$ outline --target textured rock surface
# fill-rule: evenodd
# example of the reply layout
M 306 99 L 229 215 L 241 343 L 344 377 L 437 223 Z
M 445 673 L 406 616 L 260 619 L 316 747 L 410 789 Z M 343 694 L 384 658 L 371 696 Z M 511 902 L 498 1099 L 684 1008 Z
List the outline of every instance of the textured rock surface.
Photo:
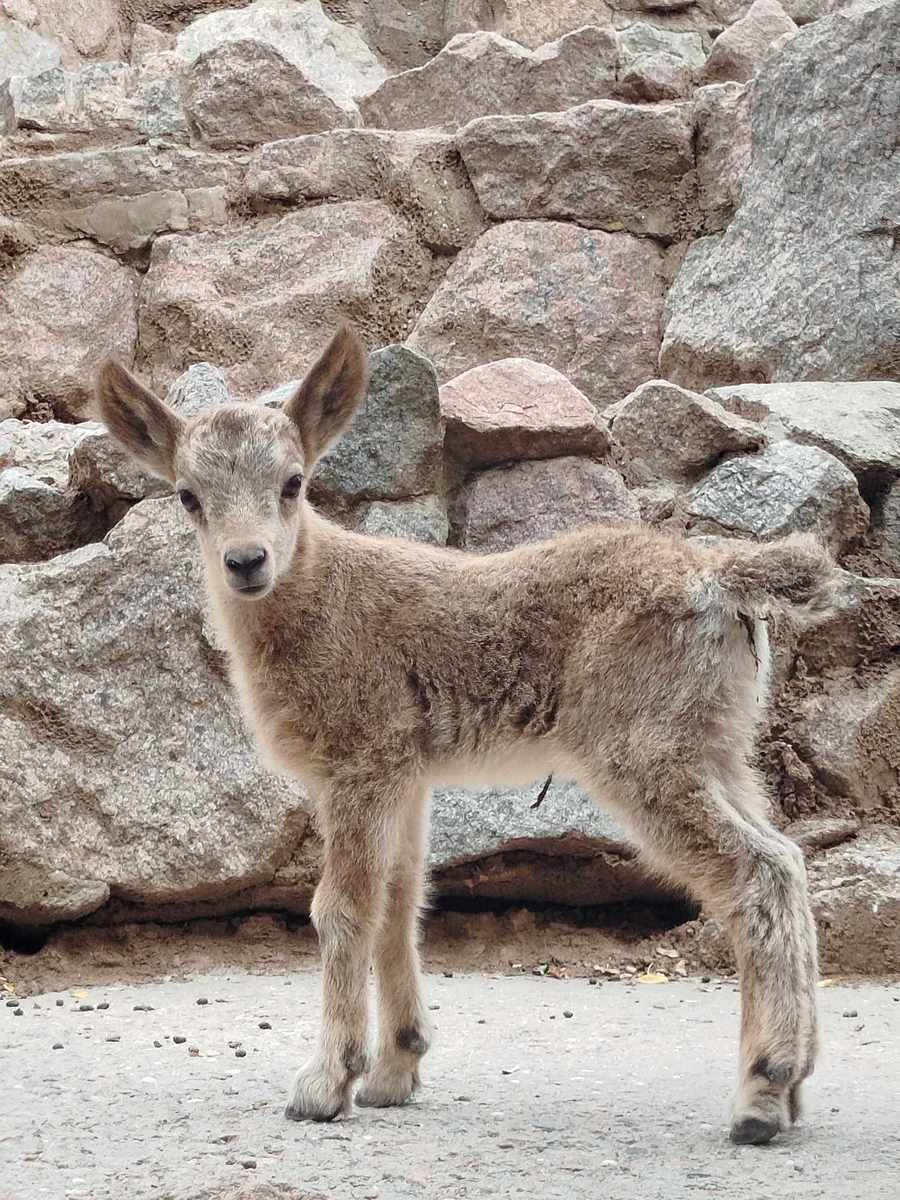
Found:
M 0 292 L 0 391 L 8 397 L 47 404 L 60 416 L 81 416 L 88 399 L 92 374 L 99 361 L 108 353 L 117 352 L 128 364 L 133 360 L 136 340 L 136 274 L 105 256 L 80 248 L 42 248 L 22 258 Z
M 721 463 L 698 485 L 685 505 L 690 529 L 696 533 L 714 533 L 768 540 L 797 530 L 814 531 L 835 549 L 842 549 L 866 532 L 869 511 L 860 497 L 853 474 L 834 457 L 815 447 L 779 442 L 759 454 L 734 458 Z
M 706 60 L 701 37 L 697 34 L 663 31 L 641 21 L 626 27 L 619 36 L 620 63 L 617 75 L 616 94 L 627 100 L 646 102 L 677 99 L 688 96 Z
M 530 357 L 560 370 L 597 405 L 610 404 L 655 374 L 662 292 L 661 255 L 652 243 L 628 235 L 582 230 L 564 222 L 512 221 L 491 229 L 457 258 L 416 324 L 409 344 L 433 359 L 442 382 L 476 365 L 515 355 Z
M 639 520 L 639 503 L 626 488 L 621 476 L 611 468 L 584 458 L 566 457 L 518 463 L 507 467 L 491 468 L 476 476 L 465 488 L 461 501 L 460 542 L 467 549 L 480 552 L 506 550 L 524 542 L 541 540 L 588 524 Z
M 174 499 L 141 504 L 101 543 L 87 546 L 42 565 L 0 567 L 0 787 L 5 816 L 0 831 L 0 877 L 4 877 L 3 904 L 7 918 L 51 920 L 83 914 L 86 885 L 98 906 L 108 893 L 145 904 L 230 894 L 270 876 L 307 828 L 297 789 L 261 772 L 216 659 L 201 634 L 201 575 L 193 547 L 194 535 Z
M 486 117 L 473 121 L 460 132 L 460 152 L 484 210 L 495 219 L 546 218 L 573 220 L 582 225 L 669 238 L 687 236 L 698 224 L 692 113 L 688 105 L 637 106 L 598 100 L 560 113 Z
M 8 18 L 0 11 L 0 84 L 12 75 L 34 74 L 57 67 L 61 60 L 60 48 L 58 44 L 34 31 L 21 22 Z
M 433 130 L 396 133 L 385 131 L 347 129 L 274 142 L 258 148 L 250 158 L 243 188 L 250 202 L 260 206 L 304 201 L 374 199 L 385 197 L 407 219 L 427 247 L 444 251 L 458 249 L 478 237 L 487 223 L 452 137 Z
M 446 505 L 441 497 L 430 495 L 407 500 L 391 501 L 375 501 L 367 505 L 357 527 L 359 532 L 370 536 L 397 537 L 438 545 L 446 545 L 449 527 Z
M 711 233 L 725 228 L 740 204 L 745 176 L 750 164 L 751 152 L 751 133 L 750 110 L 753 88 L 735 83 L 723 83 L 700 88 L 696 93 L 693 108 L 696 125 L 695 146 L 699 200 L 704 232 Z
M 900 377 L 897 306 L 898 262 L 895 247 L 898 221 L 894 114 L 900 105 L 900 74 L 895 51 L 900 42 L 900 2 L 891 0 L 874 8 L 814 23 L 801 31 L 783 54 L 763 67 L 753 83 L 753 157 L 737 215 L 720 238 L 699 241 L 689 251 L 668 300 L 670 316 L 660 359 L 660 371 L 668 378 L 698 390 L 724 383 Z
M 343 317 L 352 319 L 369 345 L 383 344 L 406 334 L 412 312 L 428 280 L 429 263 L 407 224 L 379 202 L 357 202 L 312 208 L 220 236 L 211 234 L 157 239 L 141 293 L 140 337 L 158 387 L 165 387 L 189 362 L 205 358 L 222 365 L 235 398 L 250 396 L 275 378 L 301 374 Z
M 446 383 L 440 390 L 440 404 L 445 427 L 444 449 L 456 461 L 467 466 L 482 467 L 507 461 L 581 454 L 599 457 L 610 448 L 607 432 L 590 401 L 559 372 L 546 365 L 523 358 L 509 358 L 474 368 Z
M 713 44 L 705 70 L 706 82 L 720 82 L 728 80 L 745 81 L 751 78 L 772 50 L 772 45 L 786 34 L 796 34 L 797 26 L 784 10 L 778 0 L 755 0 L 745 16 L 724 30 Z
M 626 398 L 604 410 L 604 417 L 610 424 L 613 455 L 629 482 L 639 485 L 664 480 L 691 480 L 728 452 L 755 452 L 765 444 L 765 435 L 758 425 L 730 413 L 715 401 L 661 380 L 654 380 L 642 385 Z
M 366 124 L 385 128 L 402 129 L 460 125 L 473 118 L 487 114 L 558 111 L 604 95 L 613 95 L 619 50 L 616 37 L 610 30 L 588 25 L 532 52 L 495 33 L 458 34 L 428 65 L 391 77 L 360 103 Z
M 797 442 L 821 447 L 845 463 L 858 478 L 865 492 L 900 474 L 900 383 L 870 381 L 853 383 L 822 383 L 743 385 L 713 389 L 710 394 L 732 411 L 761 423 L 772 438 L 785 437 Z

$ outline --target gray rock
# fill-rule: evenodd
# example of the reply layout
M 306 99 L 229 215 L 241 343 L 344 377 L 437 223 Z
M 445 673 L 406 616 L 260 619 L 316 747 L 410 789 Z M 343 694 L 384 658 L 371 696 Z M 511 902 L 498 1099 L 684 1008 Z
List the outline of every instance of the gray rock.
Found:
M 57 67 L 62 59 L 58 43 L 42 36 L 19 21 L 0 15 L 0 83 L 14 75 L 36 74 Z
M 482 233 L 487 223 L 453 138 L 434 130 L 403 132 L 345 129 L 282 140 L 257 148 L 250 157 L 244 182 L 244 191 L 252 205 L 303 201 L 374 199 L 387 198 L 415 230 L 420 240 L 430 249 L 443 252 L 460 249 Z
M 217 367 L 207 362 L 193 363 L 177 378 L 170 388 L 165 400 L 187 418 L 193 417 L 206 408 L 223 404 L 229 402 L 227 382 L 223 372 Z
M 856 836 L 860 829 L 860 821 L 854 817 L 815 816 L 794 821 L 784 828 L 783 832 L 800 846 L 808 854 L 817 852 L 845 842 Z
M 730 410 L 761 423 L 772 439 L 787 438 L 795 442 L 821 447 L 846 464 L 855 475 L 866 493 L 900 475 L 900 383 L 867 381 L 850 383 L 819 382 L 794 384 L 740 385 L 712 389 L 709 394 Z
M 37 561 L 48 558 L 70 548 L 76 541 L 71 501 L 64 491 L 41 480 L 21 469 L 16 467 L 0 470 L 0 563 Z
M 694 97 L 694 115 L 696 123 L 695 145 L 700 209 L 702 214 L 704 231 L 710 233 L 724 229 L 733 217 L 740 203 L 744 179 L 751 160 L 751 133 L 750 110 L 752 87 L 731 82 L 699 88 Z
M 623 99 L 635 102 L 651 102 L 680 99 L 689 96 L 696 80 L 706 61 L 702 40 L 699 34 L 667 31 L 642 22 L 637 22 L 628 26 L 619 34 L 620 62 L 617 79 L 616 94 Z
M 459 126 L 476 117 L 497 113 L 553 112 L 597 98 L 614 94 L 619 48 L 614 32 L 595 26 L 586 26 L 532 51 L 497 34 L 485 32 L 457 35 L 426 65 L 391 77 L 359 104 L 367 125 L 406 130 L 434 126 Z
M 609 404 L 655 374 L 662 301 L 662 256 L 651 240 L 578 228 L 568 223 L 544 221 L 515 221 L 493 227 L 458 256 L 417 322 L 408 343 L 433 360 L 442 383 L 473 366 L 515 355 L 545 363 L 566 375 L 596 406 Z
M 315 494 L 352 502 L 362 499 L 398 499 L 440 491 L 442 484 L 442 451 L 443 437 L 438 389 L 434 368 L 425 358 L 404 346 L 392 345 L 371 354 L 371 374 L 368 394 L 351 427 L 317 468 L 312 485 Z
M 357 526 L 359 532 L 370 536 L 397 537 L 437 545 L 446 545 L 449 527 L 446 503 L 442 497 L 430 495 L 407 500 L 393 501 L 374 501 L 367 506 Z
M 726 453 L 759 450 L 767 441 L 762 429 L 752 422 L 733 415 L 715 401 L 661 380 L 644 383 L 628 397 L 604 410 L 604 417 L 610 423 L 613 457 L 631 484 L 640 485 L 664 480 L 684 481 L 693 479 L 712 466 Z
M 772 51 L 773 43 L 787 34 L 794 35 L 798 28 L 777 0 L 754 0 L 746 15 L 723 31 L 714 42 L 705 69 L 705 80 L 710 83 L 731 80 L 742 82 L 751 78 Z
M 430 283 L 431 259 L 418 243 L 410 226 L 382 203 L 361 201 L 310 207 L 275 220 L 247 224 L 220 235 L 202 234 L 156 239 L 141 294 L 140 341 L 155 386 L 162 389 L 199 357 L 222 363 L 233 399 L 252 397 L 274 380 L 302 376 L 332 335 L 339 320 L 349 316 L 368 345 L 383 345 L 404 337 Z
M 220 666 L 201 633 L 202 576 L 193 532 L 174 499 L 139 503 L 105 540 L 37 565 L 0 568 L 0 864 L 28 864 L 28 871 L 4 874 L 3 914 L 18 923 L 74 918 L 103 901 L 107 889 L 124 901 L 147 905 L 230 897 L 272 876 L 304 838 L 308 823 L 297 788 L 260 769 Z
M 92 423 L 83 423 L 84 434 L 70 452 L 68 465 L 71 486 L 77 493 L 86 497 L 95 512 L 111 512 L 114 517 L 121 516 L 121 503 L 129 504 L 145 498 L 164 496 L 173 490 L 168 484 L 143 472 L 129 455 L 119 448 L 103 427 Z
M 459 133 L 459 149 L 482 207 L 494 219 L 548 218 L 577 221 L 580 225 L 668 238 L 683 238 L 699 228 L 693 136 L 694 124 L 690 105 L 639 106 L 600 100 L 558 113 L 484 117 L 468 124 Z
M 690 531 L 767 540 L 795 531 L 814 531 L 835 550 L 842 550 L 863 535 L 868 525 L 868 509 L 861 499 L 852 473 L 837 459 L 816 447 L 779 442 L 757 455 L 743 456 L 723 461 L 698 485 L 686 502 L 685 509 Z
M 578 455 L 602 456 L 609 448 L 608 434 L 590 401 L 559 372 L 543 364 L 522 358 L 510 358 L 471 369 L 445 384 L 440 391 L 441 410 L 445 426 L 444 449 L 457 462 L 467 467 L 482 467 L 512 460 Z
M 726 383 L 829 379 L 890 379 L 899 377 L 896 234 L 898 221 L 894 115 L 900 106 L 900 75 L 891 64 L 900 36 L 900 2 L 892 0 L 877 7 L 813 23 L 802 30 L 783 54 L 765 64 L 753 82 L 753 160 L 745 178 L 741 206 L 723 236 L 694 243 L 668 297 L 669 318 L 660 359 L 660 374 L 696 391 Z
M 37 422 L 8 419 L 0 423 L 0 469 L 18 467 L 45 483 L 61 489 L 66 487 L 69 479 L 68 460 L 70 451 L 84 435 L 84 427 L 56 421 Z
M 489 469 L 474 477 L 466 486 L 460 499 L 460 542 L 467 550 L 482 552 L 506 550 L 525 542 L 537 541 L 590 524 L 638 521 L 640 517 L 638 502 L 627 490 L 621 476 L 611 468 L 587 459 L 569 457 L 518 463 L 508 467 Z
M 900 576 L 900 483 L 895 482 L 891 487 L 882 501 L 878 515 L 878 549 L 892 575 Z

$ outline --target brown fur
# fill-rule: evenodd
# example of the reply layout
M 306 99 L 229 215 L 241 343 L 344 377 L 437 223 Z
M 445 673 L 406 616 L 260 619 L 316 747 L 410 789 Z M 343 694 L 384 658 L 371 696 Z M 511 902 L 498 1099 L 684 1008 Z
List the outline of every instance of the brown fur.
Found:
M 175 424 L 120 367 L 106 367 L 97 385 L 100 414 L 123 445 L 197 498 L 195 521 L 205 555 L 212 609 L 230 651 L 232 678 L 266 760 L 304 783 L 315 798 L 325 846 L 323 875 L 311 909 L 322 950 L 324 1014 L 319 1048 L 297 1078 L 287 1112 L 293 1118 L 329 1119 L 348 1109 L 356 1077 L 364 1076 L 356 1101 L 374 1105 L 400 1104 L 411 1097 L 428 1036 L 419 977 L 416 924 L 423 897 L 428 795 L 434 782 L 525 782 L 552 773 L 578 781 L 629 830 L 655 871 L 692 892 L 723 921 L 732 936 L 743 982 L 740 1080 L 731 1133 L 737 1141 L 766 1141 L 797 1115 L 800 1083 L 812 1071 L 816 1050 L 816 940 L 800 850 L 768 823 L 764 790 L 750 762 L 763 705 L 768 654 L 762 617 L 772 604 L 825 603 L 836 572 L 814 539 L 798 536 L 767 546 L 705 546 L 636 527 L 596 527 L 484 558 L 395 540 L 361 537 L 321 519 L 304 500 L 280 498 L 285 479 L 306 471 L 349 422 L 365 386 L 365 355 L 352 333 L 341 330 L 282 414 L 237 404 Z M 267 553 L 251 600 L 222 564 L 235 545 Z M 367 974 L 374 955 L 380 1016 L 377 1052 L 368 1059 Z

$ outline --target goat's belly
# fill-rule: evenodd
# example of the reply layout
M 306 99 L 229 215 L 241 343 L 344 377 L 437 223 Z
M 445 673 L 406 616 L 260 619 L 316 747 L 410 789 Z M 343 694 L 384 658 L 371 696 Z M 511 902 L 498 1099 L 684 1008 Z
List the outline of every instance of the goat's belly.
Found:
M 543 742 L 522 744 L 506 751 L 483 757 L 450 759 L 432 764 L 429 773 L 429 783 L 434 786 L 453 786 L 472 789 L 520 787 L 544 780 L 549 774 L 570 779 L 574 773 L 556 747 Z

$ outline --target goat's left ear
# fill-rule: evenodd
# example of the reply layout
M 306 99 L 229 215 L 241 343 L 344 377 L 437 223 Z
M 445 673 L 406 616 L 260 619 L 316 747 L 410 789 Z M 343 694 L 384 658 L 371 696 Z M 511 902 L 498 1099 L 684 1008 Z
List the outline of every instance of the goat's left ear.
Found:
M 174 459 L 176 446 L 185 424 L 177 413 L 148 390 L 123 366 L 113 357 L 103 363 L 97 372 L 95 391 L 97 416 L 118 444 L 155 475 L 175 483 Z
M 368 383 L 368 357 L 359 339 L 349 326 L 342 325 L 296 391 L 285 404 L 284 411 L 298 428 L 305 455 L 307 472 L 313 465 L 350 425 L 357 407 L 365 395 Z

